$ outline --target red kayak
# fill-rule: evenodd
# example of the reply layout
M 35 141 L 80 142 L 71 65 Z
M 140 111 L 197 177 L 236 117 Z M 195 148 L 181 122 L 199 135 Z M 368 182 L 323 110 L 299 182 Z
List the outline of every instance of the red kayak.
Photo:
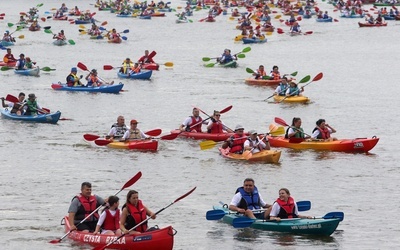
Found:
M 16 63 L 17 62 L 4 63 L 6 62 L 1 61 L 0 64 L 0 66 L 2 66 L 15 67 Z
M 359 22 L 358 25 L 359 23 L 359 27 L 376 27 L 387 26 L 387 23 L 377 23 L 373 24 L 369 23 L 363 23 Z
M 109 246 L 107 249 L 111 248 L 114 249 L 129 249 L 152 250 L 173 250 L 174 236 L 176 234 L 176 230 L 175 230 L 170 226 L 160 229 L 135 235 L 129 235 L 122 237 Z M 80 231 L 75 230 L 70 233 L 68 237 L 73 240 L 80 243 L 88 244 L 94 247 L 99 247 L 104 246 L 118 237 L 116 236 L 104 235 L 100 234 L 84 233 Z M 68 219 L 68 216 L 65 216 L 63 220 L 64 220 L 64 228 L 66 233 L 70 232 L 70 227 Z
M 231 136 L 235 134 L 233 133 L 221 133 L 215 134 L 199 132 L 181 132 L 181 131 L 177 129 L 178 130 L 173 130 L 170 132 L 174 134 L 178 133 L 179 135 L 179 137 L 183 137 L 198 140 L 206 140 L 219 141 L 223 141 L 227 139 Z M 244 134 L 248 135 L 247 133 Z
M 159 69 L 159 65 L 155 63 L 144 63 L 146 64 L 142 64 L 142 69 L 151 70 L 157 70 Z

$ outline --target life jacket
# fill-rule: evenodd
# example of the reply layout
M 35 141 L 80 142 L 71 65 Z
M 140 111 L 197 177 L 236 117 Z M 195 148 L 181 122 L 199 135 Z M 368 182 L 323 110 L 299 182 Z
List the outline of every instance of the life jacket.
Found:
M 19 62 L 18 70 L 20 70 L 24 68 L 25 64 L 25 58 L 24 60 L 20 59 L 16 60 Z
M 329 128 L 324 127 L 326 128 L 322 129 L 319 127 L 315 127 L 313 131 L 313 133 L 317 130 L 321 131 L 320 132 L 318 136 L 317 135 L 317 139 L 329 139 L 330 137 L 330 133 L 328 129 Z
M 131 129 L 129 130 L 130 134 L 129 139 L 142 139 L 141 135 L 141 131 L 140 130 L 136 128 L 137 129 Z
M 261 70 L 261 72 L 258 68 L 257 73 L 259 76 L 265 76 L 266 74 L 265 70 Z
M 246 193 L 243 187 L 239 187 L 236 191 L 236 193 L 239 191 L 242 197 L 238 206 L 240 208 L 253 210 L 258 209 L 262 208 L 261 207 L 259 195 L 257 187 L 254 187 L 254 189 L 252 193 Z
M 131 66 L 132 68 L 134 64 L 130 63 L 128 64 L 125 60 L 123 63 L 122 69 L 123 67 L 123 73 L 126 74 L 129 68 L 130 70 Z
M 300 91 L 298 87 L 289 87 L 289 95 L 292 96 L 299 95 L 300 93 Z
M 13 55 L 11 54 L 6 54 L 3 58 L 3 60 L 5 63 L 12 62 L 16 61 Z
M 302 131 L 299 133 L 295 133 L 295 135 L 290 138 L 304 138 L 304 135 L 303 128 L 297 128 L 295 129 L 293 128 L 294 131 Z M 288 133 L 288 132 L 290 128 L 290 127 L 286 130 L 285 137 L 287 139 L 289 138 Z
M 271 71 L 271 74 L 274 80 L 279 80 L 280 78 L 280 73 L 278 72 Z
M 223 133 L 223 127 L 222 122 L 218 121 L 217 122 L 213 122 L 211 129 L 207 132 L 213 134 Z
M 239 154 L 243 153 L 243 149 L 244 143 L 247 139 L 246 137 L 240 136 L 236 134 L 230 137 L 234 139 L 231 145 L 230 146 L 230 151 L 228 152 L 233 153 Z M 239 139 L 240 138 L 242 139 Z
M 225 64 L 230 62 L 234 60 L 233 59 L 232 55 L 228 54 L 230 55 L 225 55 L 224 54 L 222 63 Z
M 291 29 L 292 32 L 299 32 L 299 27 L 301 26 L 297 25 L 299 26 L 292 26 Z
M 132 228 L 141 222 L 146 219 L 146 211 L 143 205 L 141 200 L 139 200 L 138 203 L 137 207 L 129 203 L 128 202 L 127 207 L 129 214 L 128 216 L 131 217 L 132 221 L 131 219 L 129 223 L 126 223 L 125 229 L 126 227 L 128 230 Z M 147 229 L 147 222 L 146 222 L 139 226 L 140 227 L 135 228 L 136 231 L 141 232 L 145 232 Z
M 79 82 L 79 78 L 74 74 L 70 73 L 66 78 L 67 85 L 71 87 L 74 86 L 75 82 Z
M 255 143 L 249 138 L 247 139 L 250 143 L 250 144 L 249 146 L 253 148 L 254 147 L 255 147 L 261 151 L 263 150 L 261 143 L 258 142 L 260 141 L 259 138 L 256 138 Z
M 32 69 L 33 65 L 33 63 L 31 62 L 26 62 L 26 68 L 31 69 Z
M 102 227 L 105 230 L 110 230 L 114 231 L 120 228 L 119 222 L 120 218 L 120 210 L 116 208 L 116 212 L 114 216 L 113 216 L 108 208 L 104 211 L 106 212 L 106 216 L 103 224 Z
M 201 132 L 202 120 L 202 118 L 201 117 L 197 117 L 199 118 L 198 122 L 194 116 L 190 116 L 191 118 L 191 123 L 186 127 L 186 131 L 196 130 L 196 132 Z M 192 126 L 196 124 L 197 124 L 196 126 Z
M 277 94 L 280 96 L 285 96 L 286 90 L 287 92 L 288 85 L 283 85 L 285 84 L 280 83 L 279 87 L 280 85 L 280 92 Z
M 88 80 L 88 86 L 92 86 L 93 84 L 98 82 L 98 77 L 93 75 L 90 75 L 89 79 Z
M 77 198 L 81 204 L 81 206 L 79 206 L 78 210 L 75 215 L 75 220 L 82 220 L 88 216 L 94 211 L 95 211 L 99 204 L 97 204 L 97 201 L 96 196 L 92 195 L 88 199 L 80 194 L 79 194 L 73 198 Z M 93 215 L 96 221 L 98 219 L 99 215 L 96 213 L 93 214 Z M 89 220 L 90 222 L 90 217 Z
M 278 198 L 276 201 L 279 205 L 280 206 L 280 210 L 278 216 L 278 217 L 282 219 L 293 218 L 295 218 L 299 217 L 295 214 L 295 203 L 293 198 L 291 197 L 290 196 L 287 202 L 286 202 Z
M 10 112 L 11 113 L 17 113 L 17 111 L 21 108 L 22 104 L 16 103 L 14 103 Z
M 114 136 L 114 138 L 122 137 L 128 129 L 127 129 L 126 125 L 120 126 L 116 123 L 112 125 L 111 128 L 116 128 L 116 132 Z
M 148 63 L 154 63 L 154 61 L 152 60 L 153 59 L 147 56 L 143 56 L 137 61 L 143 63 L 143 64 Z
M 129 73 L 133 73 L 136 74 L 140 72 L 141 71 L 139 66 L 135 68 L 133 65 L 130 69 L 132 71 Z
M 25 115 L 36 115 L 37 113 L 37 104 L 36 100 L 34 101 L 33 102 L 28 99 L 26 103 L 27 107 L 26 112 L 25 110 Z

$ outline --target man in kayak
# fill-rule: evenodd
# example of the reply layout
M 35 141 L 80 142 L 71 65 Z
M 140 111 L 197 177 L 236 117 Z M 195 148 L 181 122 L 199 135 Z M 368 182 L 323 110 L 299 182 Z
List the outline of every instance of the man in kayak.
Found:
M 297 205 L 295 201 L 290 195 L 290 191 L 286 188 L 281 188 L 279 191 L 279 197 L 274 203 L 272 206 L 270 213 L 270 220 L 274 220 L 279 221 L 282 219 L 295 218 L 302 218 L 310 219 L 314 218 L 311 216 L 307 216 L 299 215 Z
M 1 97 L 2 103 L 2 107 L 5 108 L 11 108 L 11 109 L 10 113 L 12 114 L 23 115 L 24 111 L 25 95 L 23 92 L 20 92 L 18 96 L 18 98 L 19 102 L 14 103 L 12 102 L 5 104 L 4 100 L 6 99 L 3 97 Z
M 262 80 L 265 75 L 266 77 L 266 73 L 263 65 L 260 65 L 256 72 L 252 74 L 255 76 L 255 79 L 259 79 L 261 78 Z
M 261 138 L 263 139 L 261 141 L 258 137 L 258 134 L 256 130 L 251 130 L 249 133 L 250 135 L 244 143 L 244 150 L 250 150 L 252 154 L 253 153 L 257 153 L 260 152 L 264 150 L 270 150 L 270 146 L 268 140 L 265 135 Z
M 299 24 L 297 23 L 299 22 L 294 22 L 292 26 L 290 28 L 290 33 L 295 34 L 299 34 L 301 33 L 301 29 Z
M 71 226 L 70 230 L 78 230 L 84 232 L 93 232 L 95 231 L 99 216 L 98 213 L 94 213 L 93 215 L 89 216 L 90 214 L 105 203 L 104 199 L 96 195 L 92 195 L 92 187 L 91 183 L 87 182 L 83 182 L 81 185 L 81 193 L 75 196 L 72 200 L 70 206 L 68 210 L 69 215 L 68 216 L 69 222 Z M 90 217 L 84 222 L 80 224 L 79 223 L 88 216 Z
M 192 116 L 187 117 L 180 126 L 179 129 L 180 131 L 185 132 L 183 131 L 192 132 L 202 132 L 201 125 L 202 127 L 203 120 L 200 116 L 199 114 L 199 110 L 197 108 L 193 108 L 192 115 Z
M 230 148 L 229 152 L 232 153 L 238 154 L 242 154 L 244 150 L 244 144 L 247 139 L 247 138 L 244 134 L 244 127 L 241 125 L 237 125 L 235 128 L 234 135 L 231 136 L 223 143 L 222 148 L 225 149 L 229 147 Z
M 277 88 L 275 90 L 274 95 L 285 96 L 287 89 L 288 91 L 289 85 L 287 79 L 287 78 L 285 75 L 281 80 L 281 82 Z
M 139 58 L 138 63 L 143 64 L 155 63 L 152 56 L 149 56 L 149 50 L 145 50 L 144 54 L 145 53 L 142 57 Z
M 217 60 L 220 64 L 225 64 L 237 59 L 236 55 L 231 55 L 231 50 L 229 49 L 225 49 L 224 52 Z
M 115 139 L 119 139 L 122 138 L 125 133 L 128 129 L 128 128 L 125 124 L 125 120 L 123 116 L 118 116 L 117 121 L 117 122 L 112 125 L 110 130 L 107 136 L 107 139 L 111 139 L 111 140 Z
M 226 126 L 220 119 L 221 114 L 220 113 L 219 111 L 215 110 L 212 117 L 211 117 L 209 122 L 207 126 L 207 129 L 208 133 L 215 134 L 224 133 L 224 131 L 226 131 L 230 133 L 233 133 L 233 131 Z
M 32 93 L 28 95 L 28 99 L 24 104 L 25 107 L 26 105 L 26 109 L 24 115 L 33 116 L 38 115 L 38 112 L 45 114 L 49 113 L 48 112 L 42 109 L 41 106 L 37 103 L 35 94 Z
M 61 40 L 65 41 L 66 39 L 64 32 L 64 30 L 61 30 L 58 34 L 54 34 L 53 37 L 53 39 L 60 40 Z
M 66 83 L 68 87 L 78 86 L 83 87 L 85 87 L 85 85 L 80 82 L 80 80 L 83 76 L 81 75 L 79 78 L 77 75 L 77 69 L 76 67 L 72 67 L 71 70 L 70 74 L 66 77 Z
M 315 127 L 311 136 L 312 139 L 318 139 L 326 141 L 335 141 L 338 139 L 334 137 L 332 137 L 329 135 L 336 132 L 336 130 L 329 125 L 328 125 L 324 119 L 319 119 L 316 123 L 316 127 Z
M 255 184 L 254 179 L 250 178 L 245 178 L 244 182 L 242 187 L 237 188 L 236 193 L 233 197 L 229 206 L 229 210 L 233 211 L 237 211 L 239 213 L 252 219 L 263 219 L 268 217 L 272 206 L 268 204 L 264 201 Z M 263 209 L 267 209 L 264 211 L 259 209 Z
M 274 65 L 276 66 L 273 66 L 272 70 L 269 75 L 271 79 L 276 80 L 282 79 L 281 78 L 278 66 Z
M 130 121 L 130 129 L 127 130 L 124 134 L 120 141 L 126 141 L 144 139 L 150 139 L 153 137 L 150 137 L 143 133 L 143 131 L 142 131 L 137 128 L 137 124 L 138 124 L 137 120 L 134 119 Z
M 123 61 L 122 66 L 120 70 L 121 73 L 126 74 L 127 74 L 130 68 L 134 65 L 132 61 L 131 62 L 130 58 L 127 58 Z
M 4 32 L 4 35 L 2 40 L 8 42 L 15 42 L 15 38 L 11 36 L 10 32 L 8 30 Z
M 24 54 L 21 53 L 19 56 L 19 60 L 18 58 L 15 68 L 15 69 L 20 70 L 26 69 L 26 62 Z
M 3 58 L 3 62 L 8 63 L 12 63 L 17 61 L 17 59 L 15 59 L 13 54 L 12 53 L 11 48 L 7 48 L 7 52 L 5 56 Z

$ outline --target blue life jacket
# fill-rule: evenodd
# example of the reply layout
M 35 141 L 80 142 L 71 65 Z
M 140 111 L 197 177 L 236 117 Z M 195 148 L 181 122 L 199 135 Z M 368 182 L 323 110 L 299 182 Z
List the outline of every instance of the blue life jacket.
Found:
M 25 64 L 25 60 L 20 59 L 16 60 L 19 62 L 18 70 L 20 70 L 24 68 Z
M 280 85 L 280 92 L 277 94 L 280 96 L 285 96 L 286 90 L 287 92 L 288 85 L 283 85 L 285 84 L 280 83 L 279 87 Z
M 289 87 L 289 95 L 292 96 L 299 95 L 300 93 L 300 91 L 298 87 Z
M 236 192 L 236 193 L 239 192 L 242 196 L 242 198 L 238 206 L 240 208 L 253 210 L 258 209 L 262 208 L 261 207 L 259 195 L 257 187 L 254 187 L 254 189 L 252 193 L 249 193 L 245 192 L 243 187 L 239 187 Z

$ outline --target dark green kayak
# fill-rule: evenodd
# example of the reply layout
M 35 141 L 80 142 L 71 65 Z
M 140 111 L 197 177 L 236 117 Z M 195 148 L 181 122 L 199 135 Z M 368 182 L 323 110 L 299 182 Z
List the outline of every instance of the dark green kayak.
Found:
M 217 64 L 217 66 L 227 68 L 236 68 L 238 65 L 237 61 L 233 61 L 223 64 Z

